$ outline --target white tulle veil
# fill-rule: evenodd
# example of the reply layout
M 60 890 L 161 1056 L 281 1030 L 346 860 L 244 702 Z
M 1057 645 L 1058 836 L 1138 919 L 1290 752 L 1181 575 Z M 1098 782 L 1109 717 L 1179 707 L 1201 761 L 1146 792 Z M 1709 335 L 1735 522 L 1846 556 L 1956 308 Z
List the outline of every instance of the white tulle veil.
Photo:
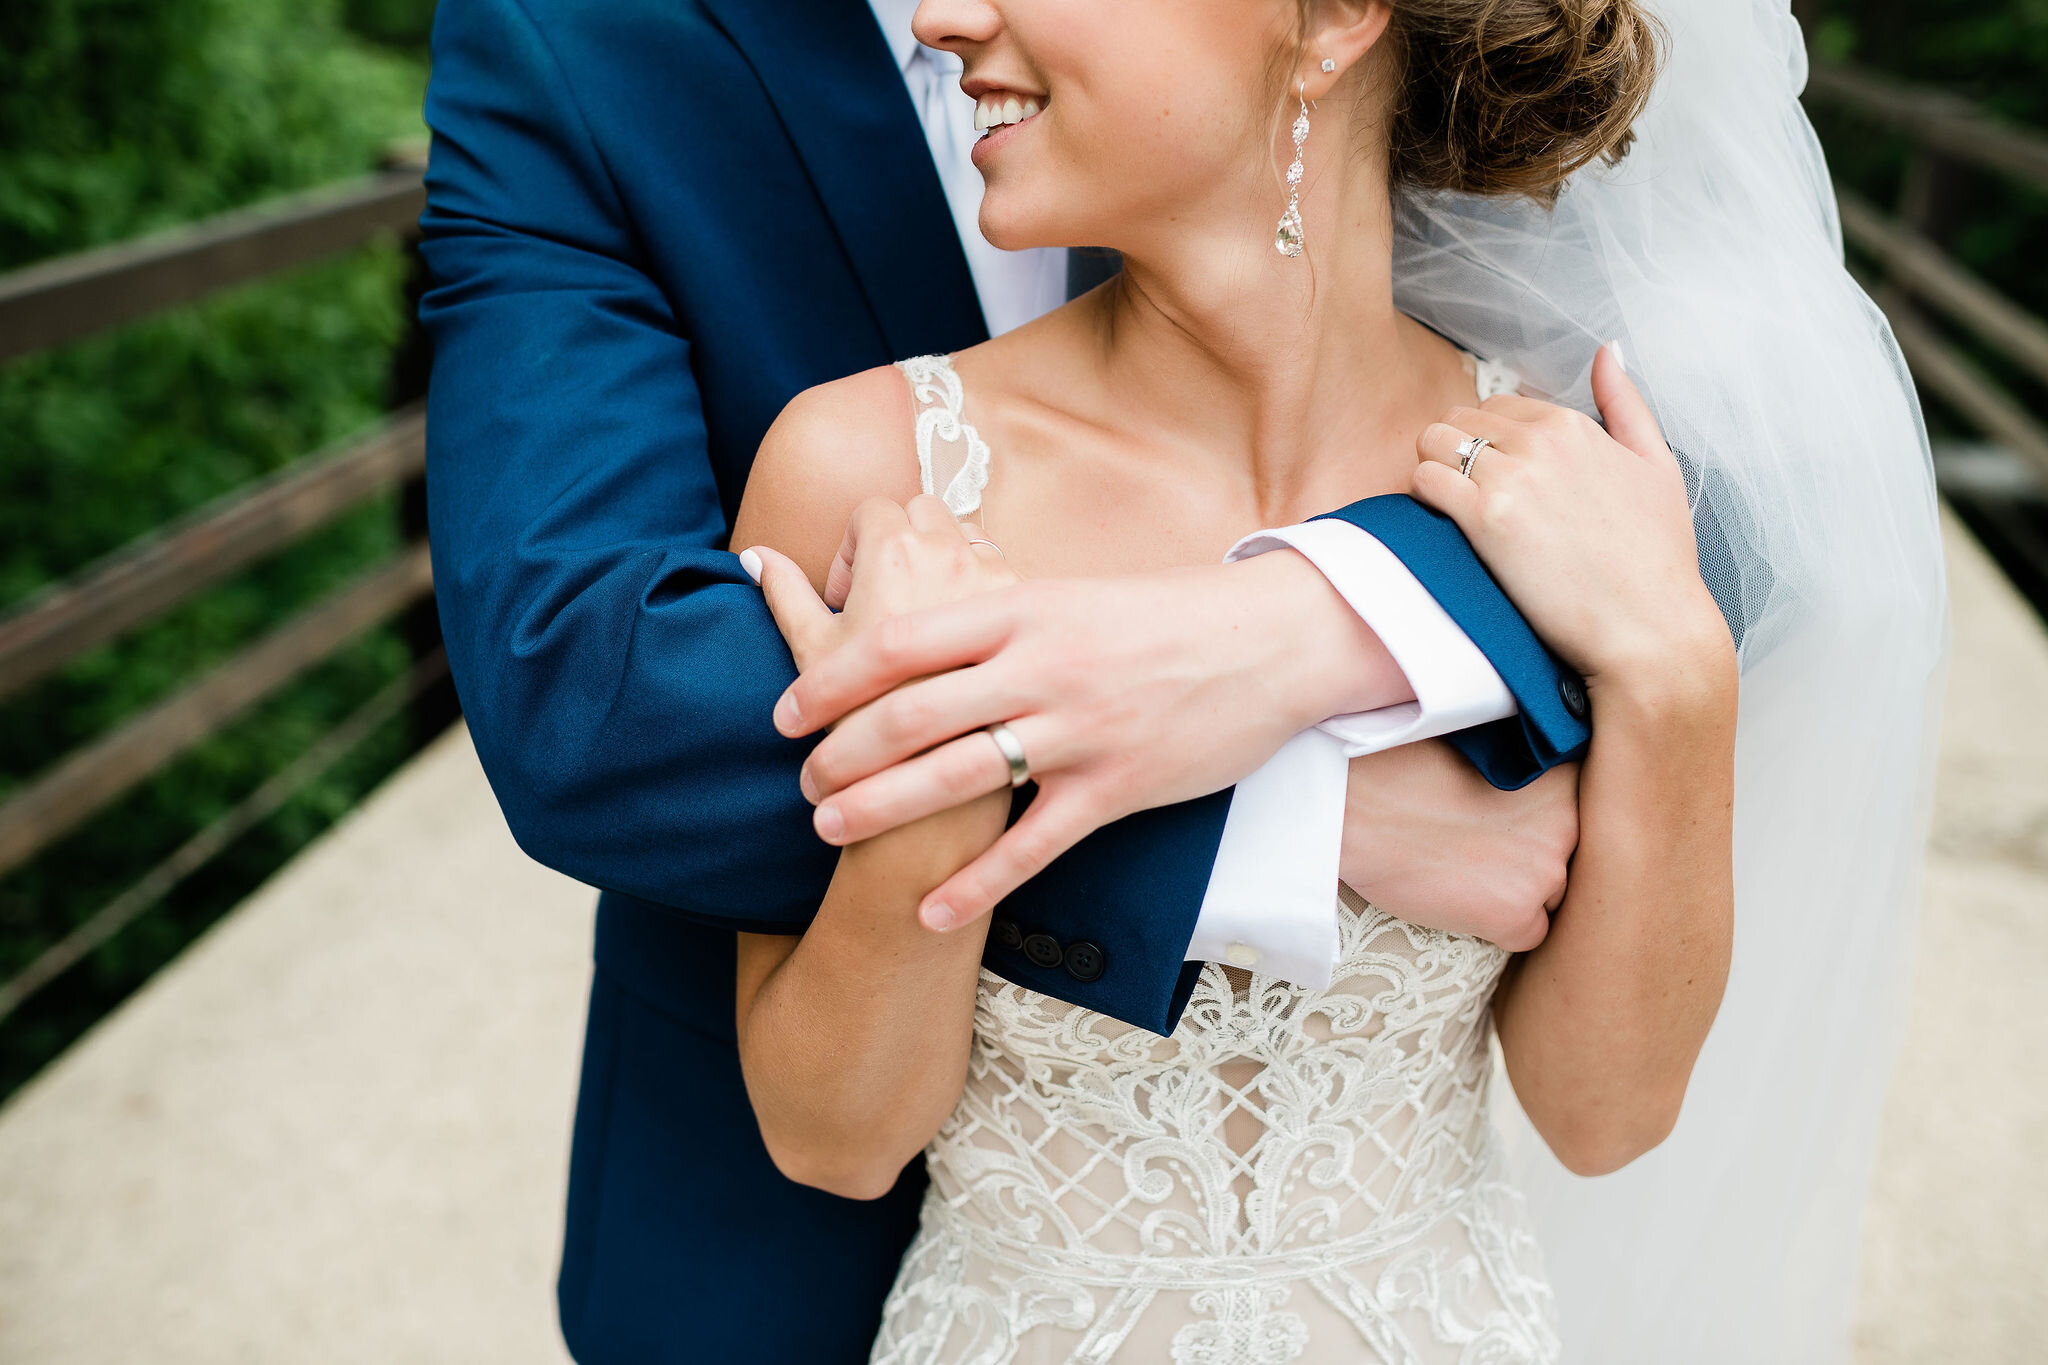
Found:
M 1947 619 L 1935 500 L 1923 428 L 1906 369 L 1884 320 L 1845 270 L 1829 175 L 1797 98 L 1805 77 L 1804 47 L 1785 0 L 1649 0 L 1669 31 L 1668 62 L 1626 161 L 1579 175 L 1552 212 L 1525 203 L 1457 196 L 1411 196 L 1397 206 L 1396 291 L 1400 306 L 1465 345 L 1517 367 L 1532 390 L 1590 410 L 1586 378 L 1596 345 L 1616 337 L 1688 468 L 1707 579 L 1739 637 L 1743 674 L 1736 815 L 1737 928 L 1731 982 L 1675 1132 L 1662 1147 L 1615 1176 L 1583 1181 L 1564 1172 L 1507 1102 L 1511 1158 L 1538 1220 L 1572 1365 L 1846 1361 L 1860 1228 L 1880 1105 L 1903 1026 Z

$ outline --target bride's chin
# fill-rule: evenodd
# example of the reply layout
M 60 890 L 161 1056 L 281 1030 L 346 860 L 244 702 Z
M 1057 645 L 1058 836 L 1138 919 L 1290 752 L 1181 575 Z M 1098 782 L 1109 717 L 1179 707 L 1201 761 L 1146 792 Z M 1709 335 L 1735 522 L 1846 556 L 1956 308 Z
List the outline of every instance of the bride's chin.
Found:
M 981 234 L 994 247 L 1006 251 L 1020 251 L 1035 248 L 1068 246 L 1078 242 L 1096 242 L 1104 233 L 1091 233 L 1090 227 L 1099 221 L 1098 215 L 1055 212 L 1052 194 L 1025 192 L 1015 185 L 992 188 L 985 194 L 978 221 Z
M 991 207 L 985 199 L 979 221 L 981 233 L 988 242 L 1000 250 L 1017 251 L 1055 244 L 1047 234 L 1044 223 L 1027 217 L 991 211 Z

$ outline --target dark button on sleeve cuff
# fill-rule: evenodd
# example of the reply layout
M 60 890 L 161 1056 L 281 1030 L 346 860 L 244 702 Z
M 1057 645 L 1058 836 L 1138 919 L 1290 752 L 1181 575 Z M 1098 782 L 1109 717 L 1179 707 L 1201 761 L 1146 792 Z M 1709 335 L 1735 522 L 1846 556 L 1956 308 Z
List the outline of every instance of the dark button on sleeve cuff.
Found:
M 992 936 L 995 943 L 999 948 L 1010 951 L 1016 951 L 1022 948 L 1024 940 L 1022 933 L 1015 921 L 1003 916 L 999 916 L 995 919 L 992 929 Z
M 1065 969 L 1072 978 L 1084 984 L 1093 982 L 1101 978 L 1106 968 L 1106 958 L 1102 949 L 1095 943 L 1085 940 L 1078 940 L 1067 946 L 1064 955 Z
M 1560 698 L 1569 714 L 1576 720 L 1583 721 L 1587 718 L 1589 711 L 1588 697 L 1582 680 L 1574 674 L 1567 673 L 1560 679 L 1559 688 Z
M 1023 940 L 1023 952 L 1029 961 L 1042 968 L 1055 969 L 1062 965 L 1064 954 L 1059 942 L 1048 934 L 1034 933 Z

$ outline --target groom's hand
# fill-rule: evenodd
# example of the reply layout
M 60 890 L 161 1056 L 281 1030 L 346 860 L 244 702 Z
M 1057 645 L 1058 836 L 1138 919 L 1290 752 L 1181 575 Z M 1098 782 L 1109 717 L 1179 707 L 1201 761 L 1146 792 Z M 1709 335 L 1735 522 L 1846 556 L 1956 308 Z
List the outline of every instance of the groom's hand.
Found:
M 861 547 L 863 571 L 857 583 L 847 580 L 826 593 L 844 609 L 834 612 L 797 563 L 764 544 L 743 552 L 800 670 L 865 630 L 900 614 L 949 603 L 1014 584 L 1019 578 L 1000 557 L 970 543 L 968 534 L 940 499 L 923 495 L 902 506 L 881 496 L 862 503 L 850 521 L 839 559 L 847 562 L 857 541 Z M 937 864 L 925 886 L 984 851 L 1003 831 L 1010 808 L 1009 791 L 990 787 L 980 797 L 945 807 L 902 831 L 890 856 L 900 862 L 907 848 Z M 976 750 L 994 745 L 986 736 L 976 736 L 950 747 Z M 942 766 L 958 761 L 942 751 L 929 757 Z M 803 777 L 806 798 L 817 800 Z
M 1578 764 L 1559 765 L 1516 792 L 1495 789 L 1446 742 L 1431 739 L 1351 760 L 1340 878 L 1383 912 L 1417 925 L 1479 937 L 1515 952 L 1534 950 L 1547 935 L 1551 915 L 1565 895 L 1568 865 L 1578 842 Z
M 830 843 L 853 843 L 1008 786 L 1008 767 L 996 743 L 976 732 L 1006 722 L 1023 748 L 1040 791 L 1026 814 L 992 848 L 929 895 L 919 910 L 927 926 L 948 929 L 978 917 L 1092 831 L 1135 811 L 1191 799 L 1232 785 L 1272 756 L 1288 737 L 1332 715 L 1396 704 L 1413 696 L 1394 661 L 1318 570 L 1294 552 L 1275 552 L 1239 563 L 1120 578 L 1031 582 L 880 622 L 806 668 L 775 709 L 776 727 L 793 738 L 837 724 L 806 763 L 804 787 L 819 804 L 815 826 Z

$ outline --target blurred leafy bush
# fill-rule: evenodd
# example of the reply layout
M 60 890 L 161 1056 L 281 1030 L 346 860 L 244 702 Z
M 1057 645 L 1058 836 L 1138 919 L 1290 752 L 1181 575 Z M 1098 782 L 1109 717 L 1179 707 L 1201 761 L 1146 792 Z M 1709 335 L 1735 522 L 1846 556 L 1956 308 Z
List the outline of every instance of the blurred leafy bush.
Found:
M 1818 60 L 1845 61 L 1968 98 L 2003 121 L 2048 131 L 2048 0 L 1813 0 L 1806 12 L 1810 49 Z M 2041 316 L 2048 316 L 2048 274 L 2037 265 L 2048 253 L 2048 192 L 2000 175 L 1951 165 L 1935 181 L 1936 212 L 1930 231 L 1947 251 L 2004 293 Z M 1899 203 L 1913 160 L 1906 139 L 1812 98 L 1806 103 L 1823 141 L 1837 182 L 1889 211 Z M 2048 411 L 2048 395 L 1988 351 L 1975 350 L 1978 359 L 2042 411 Z M 1952 430 L 1963 430 L 1931 404 L 1930 418 Z
M 347 0 L 345 12 L 347 25 L 357 33 L 389 47 L 402 49 L 424 55 L 430 33 L 434 6 L 432 0 Z
M 363 173 L 389 138 L 418 135 L 425 69 L 419 48 L 432 0 L 6 0 L 0 7 L 0 269 L 152 231 L 287 191 Z M 0 367 L 0 609 L 172 518 L 371 422 L 385 409 L 392 352 L 404 332 L 404 256 L 388 242 Z M 406 666 L 406 650 L 391 630 L 374 631 L 0 884 L 0 978 L 6 977 L 259 783 Z M 391 553 L 398 541 L 395 510 L 385 498 L 0 705 L 0 800 L 54 762 Z M 348 807 L 407 754 L 407 738 L 395 724 L 0 1028 L 0 1097 L 5 1095 Z
M 361 172 L 370 167 L 382 139 L 418 130 L 422 69 L 354 38 L 344 26 L 341 4 L 319 0 L 10 0 L 0 8 L 0 267 L 131 236 L 279 192 Z M 385 13 L 417 8 L 386 0 L 362 7 Z

